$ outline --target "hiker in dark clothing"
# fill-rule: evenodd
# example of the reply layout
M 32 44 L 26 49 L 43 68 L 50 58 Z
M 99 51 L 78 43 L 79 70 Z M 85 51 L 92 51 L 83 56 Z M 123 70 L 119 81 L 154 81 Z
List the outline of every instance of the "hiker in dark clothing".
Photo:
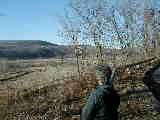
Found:
M 100 80 L 99 83 L 100 84 L 96 89 L 96 90 L 91 93 L 85 106 L 82 111 L 81 116 L 81 120 L 118 120 L 118 110 L 117 112 L 120 102 L 120 98 L 116 91 L 115 91 L 111 82 L 111 76 L 112 72 L 110 67 L 107 65 L 97 65 L 96 68 L 96 78 Z
M 157 64 L 157 65 L 147 71 L 145 74 L 143 81 L 148 88 L 152 93 L 155 99 L 154 100 L 154 107 L 157 112 L 160 112 L 160 64 Z

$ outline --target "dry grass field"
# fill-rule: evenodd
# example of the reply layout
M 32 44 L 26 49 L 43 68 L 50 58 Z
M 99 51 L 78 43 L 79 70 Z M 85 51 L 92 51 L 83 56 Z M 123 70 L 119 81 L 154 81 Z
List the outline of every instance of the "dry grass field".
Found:
M 97 85 L 97 81 L 94 72 L 93 67 L 87 63 L 87 67 L 83 68 L 80 79 L 78 77 L 76 64 L 76 60 L 72 59 L 65 59 L 63 62 L 59 59 L 39 59 L 37 60 L 27 60 L 9 61 L 3 62 L 3 66 L 6 66 L 7 69 L 3 69 L 0 74 L 0 120 L 79 120 L 79 116 L 82 108 L 86 101 L 87 96 L 89 95 L 90 91 L 94 90 Z M 139 93 L 121 96 L 120 116 L 120 120 L 158 120 L 159 114 L 153 111 L 152 100 L 152 94 L 148 92 L 143 93 Z M 120 76 L 119 80 L 115 82 L 115 86 L 118 91 L 124 91 L 129 88 L 146 88 L 142 82 L 143 73 L 147 70 L 147 66 L 151 66 L 152 63 L 156 63 L 157 59 L 142 65 L 146 69 L 142 69 L 140 65 L 135 67 L 136 68 L 125 66 L 120 72 L 121 76 Z M 9 69 L 10 66 L 17 69 Z
M 0 74 L 0 104 L 1 108 L 4 108 L 5 110 L 1 109 L 0 115 L 0 119 L 13 119 L 14 115 L 12 113 L 19 109 L 24 108 L 31 109 L 28 107 L 32 106 L 32 103 L 30 103 L 30 100 L 28 101 L 30 98 L 33 103 L 40 97 L 41 93 L 35 94 L 38 94 L 34 96 L 30 96 L 31 93 L 36 91 L 36 92 L 41 90 L 42 89 L 47 88 L 56 89 L 55 86 L 60 86 L 58 85 L 63 84 L 64 80 L 69 76 L 73 76 L 75 70 L 75 65 L 70 63 L 65 64 L 61 64 L 61 61 L 57 59 L 48 59 L 44 60 L 27 60 L 11 61 L 3 62 L 3 66 L 6 66 L 6 69 L 4 71 L 4 67 Z M 17 69 L 13 70 L 8 67 L 9 65 L 16 68 Z M 53 95 L 56 94 L 54 90 L 51 90 L 53 93 L 52 97 L 56 97 Z M 26 107 L 22 107 L 20 106 L 27 103 Z M 11 118 L 7 118 L 8 116 L 9 114 Z M 48 91 L 46 94 L 50 94 Z M 45 98 L 46 102 L 48 98 Z M 37 108 L 40 105 L 36 105 Z M 53 100 L 54 102 L 54 99 L 50 99 Z M 23 99 L 22 101 L 20 100 Z

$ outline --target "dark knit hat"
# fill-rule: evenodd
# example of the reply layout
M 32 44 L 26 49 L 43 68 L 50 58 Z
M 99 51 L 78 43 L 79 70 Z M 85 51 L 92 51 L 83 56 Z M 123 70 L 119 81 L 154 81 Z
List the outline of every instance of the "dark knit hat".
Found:
M 109 81 L 111 77 L 112 73 L 111 67 L 107 64 L 99 64 L 97 65 L 96 65 L 95 69 L 97 70 L 95 71 L 100 71 L 104 73 L 104 74 L 107 78 L 107 80 L 103 82 L 105 83 L 103 84 L 108 84 Z
M 96 65 L 95 69 L 104 73 L 104 74 L 108 74 L 111 75 L 112 73 L 111 67 L 107 64 L 100 64 Z

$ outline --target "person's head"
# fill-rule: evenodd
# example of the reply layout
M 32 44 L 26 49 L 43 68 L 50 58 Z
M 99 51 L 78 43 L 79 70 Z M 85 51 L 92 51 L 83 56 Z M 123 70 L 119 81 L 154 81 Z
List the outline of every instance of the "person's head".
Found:
M 109 65 L 105 64 L 99 64 L 98 66 L 97 64 L 95 68 L 96 72 L 96 76 L 100 85 L 105 84 L 107 84 L 112 74 L 112 71 Z

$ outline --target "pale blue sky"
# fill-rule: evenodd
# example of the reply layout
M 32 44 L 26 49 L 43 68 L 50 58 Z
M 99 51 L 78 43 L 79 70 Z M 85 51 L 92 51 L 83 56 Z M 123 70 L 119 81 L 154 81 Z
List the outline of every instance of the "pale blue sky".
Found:
M 59 26 L 58 21 L 58 17 L 59 15 L 63 15 L 67 0 L 0 0 L 0 40 L 45 40 L 50 41 L 54 43 L 60 43 L 64 42 L 59 40 L 57 36 L 57 31 Z
M 64 44 L 63 41 L 62 41 L 58 38 L 57 33 L 59 26 L 59 16 L 63 16 L 65 9 L 68 0 L 0 0 L 0 40 L 44 40 L 49 41 L 55 43 Z M 156 5 L 159 9 L 160 4 L 159 0 L 152 0 L 157 3 L 153 5 Z

